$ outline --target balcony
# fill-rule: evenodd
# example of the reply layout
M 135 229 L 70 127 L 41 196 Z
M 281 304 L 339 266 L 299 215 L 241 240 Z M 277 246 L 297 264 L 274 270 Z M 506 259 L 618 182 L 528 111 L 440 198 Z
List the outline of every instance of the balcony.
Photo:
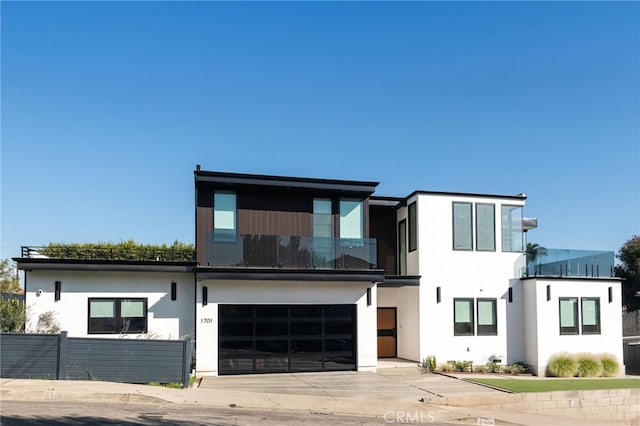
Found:
M 594 278 L 603 277 L 614 277 L 614 253 L 610 252 L 583 250 L 559 249 L 547 249 L 546 253 L 537 255 L 534 260 L 528 262 L 527 266 L 523 271 L 522 276 L 533 277 L 555 276 L 568 277 L 590 277 Z
M 377 267 L 375 239 L 343 239 L 303 236 L 284 236 L 251 234 L 243 235 L 223 235 L 208 233 L 204 249 L 204 256 L 198 256 L 201 266 L 260 268 L 313 269 L 342 269 L 365 270 L 373 269 Z

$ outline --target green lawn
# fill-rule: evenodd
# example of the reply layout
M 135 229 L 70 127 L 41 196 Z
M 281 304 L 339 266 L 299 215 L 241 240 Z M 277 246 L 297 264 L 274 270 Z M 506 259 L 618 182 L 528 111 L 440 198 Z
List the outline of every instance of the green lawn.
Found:
M 597 390 L 627 388 L 640 388 L 640 379 L 555 379 L 546 379 L 542 380 L 528 379 L 509 379 L 475 378 L 470 380 L 480 383 L 485 384 L 515 392 L 541 392 L 571 390 Z

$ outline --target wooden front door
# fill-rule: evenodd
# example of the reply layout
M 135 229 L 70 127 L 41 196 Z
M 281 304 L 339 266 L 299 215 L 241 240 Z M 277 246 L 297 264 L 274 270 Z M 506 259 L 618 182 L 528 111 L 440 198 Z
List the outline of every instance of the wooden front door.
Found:
M 377 335 L 378 357 L 381 358 L 393 358 L 397 357 L 397 343 L 396 308 L 377 308 Z

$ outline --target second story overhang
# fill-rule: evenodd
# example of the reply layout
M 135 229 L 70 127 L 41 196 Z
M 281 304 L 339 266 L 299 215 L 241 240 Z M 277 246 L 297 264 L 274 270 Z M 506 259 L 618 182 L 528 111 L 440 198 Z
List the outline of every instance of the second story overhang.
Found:
M 365 282 L 374 283 L 383 282 L 385 278 L 383 270 L 376 269 L 366 270 L 346 270 L 324 269 L 300 269 L 278 268 L 236 268 L 214 267 L 204 267 L 200 266 L 195 269 L 197 280 L 235 280 L 258 281 L 296 281 L 303 282 L 307 281 L 340 282 Z

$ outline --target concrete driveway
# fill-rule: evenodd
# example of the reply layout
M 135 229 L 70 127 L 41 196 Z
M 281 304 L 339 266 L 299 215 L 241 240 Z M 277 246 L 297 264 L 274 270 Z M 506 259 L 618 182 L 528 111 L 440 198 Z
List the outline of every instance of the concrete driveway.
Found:
M 483 386 L 436 374 L 419 374 L 416 368 L 407 373 L 398 368 L 394 373 L 340 372 L 277 374 L 208 377 L 204 377 L 200 385 L 200 389 L 215 390 L 220 392 L 231 391 L 254 392 L 258 394 L 297 395 L 343 398 L 356 398 L 380 400 L 391 400 L 411 402 L 417 402 L 421 399 L 441 396 L 445 397 L 493 395 L 504 393 Z

